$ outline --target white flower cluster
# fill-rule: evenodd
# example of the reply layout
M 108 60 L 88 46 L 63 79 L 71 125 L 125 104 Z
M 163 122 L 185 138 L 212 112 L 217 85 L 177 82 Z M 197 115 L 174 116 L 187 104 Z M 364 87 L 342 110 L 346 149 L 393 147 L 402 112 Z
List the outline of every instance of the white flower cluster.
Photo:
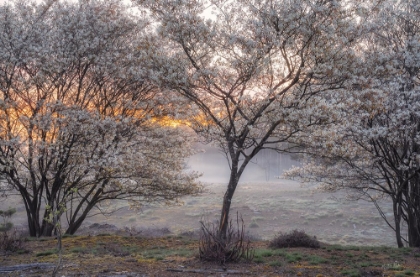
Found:
M 158 69 L 153 68 L 153 39 L 145 28 L 147 19 L 138 20 L 118 1 L 58 2 L 51 6 L 24 4 L 18 1 L 12 5 L 5 4 L 0 7 L 0 166 L 1 177 L 7 181 L 7 185 L 20 193 L 27 209 L 30 235 L 49 235 L 52 230 L 42 217 L 45 207 L 63 204 L 71 209 L 65 210 L 69 233 L 75 233 L 86 216 L 97 204 L 109 199 L 124 199 L 138 204 L 147 201 L 176 201 L 180 196 L 198 192 L 197 174 L 184 172 L 185 159 L 193 153 L 191 146 L 194 136 L 180 128 L 173 128 L 160 123 L 159 118 L 166 114 L 181 110 L 172 93 L 159 90 L 152 80 Z

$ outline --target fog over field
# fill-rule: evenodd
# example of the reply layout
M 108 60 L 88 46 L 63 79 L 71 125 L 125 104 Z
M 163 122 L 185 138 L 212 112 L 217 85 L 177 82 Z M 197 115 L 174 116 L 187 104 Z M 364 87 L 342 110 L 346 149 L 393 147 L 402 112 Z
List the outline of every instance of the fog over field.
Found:
M 346 201 L 344 193 L 332 194 L 328 193 L 314 192 L 314 188 L 310 186 L 303 186 L 296 181 L 281 179 L 283 171 L 300 162 L 288 155 L 267 151 L 259 154 L 246 169 L 234 196 L 231 215 L 235 216 L 237 212 L 243 217 L 247 231 L 254 237 L 260 239 L 271 239 L 278 231 L 285 232 L 295 229 L 303 230 L 324 242 L 355 245 L 386 245 L 395 246 L 394 234 L 379 215 L 373 204 L 362 201 Z M 207 191 L 198 197 L 186 197 L 182 199 L 183 205 L 170 207 L 157 204 L 144 206 L 141 211 L 133 211 L 129 209 L 126 203 L 111 203 L 108 210 L 118 207 L 118 211 L 109 216 L 96 215 L 86 219 L 77 234 L 97 234 L 103 232 L 112 232 L 127 228 L 136 231 L 145 230 L 159 234 L 160 230 L 178 233 L 198 231 L 200 219 L 215 224 L 219 218 L 222 200 L 229 174 L 229 169 L 225 156 L 215 148 L 208 146 L 202 146 L 204 152 L 195 155 L 188 160 L 187 169 L 203 172 L 201 179 Z M 18 214 L 12 219 L 18 228 L 25 228 L 25 214 L 23 206 L 18 206 Z M 9 198 L 1 202 L 0 207 L 14 206 L 19 200 Z M 391 217 L 391 207 L 385 210 L 387 215 Z
M 262 150 L 252 161 L 246 168 L 242 177 L 241 178 L 240 183 L 256 182 L 270 182 L 278 180 L 284 171 L 292 167 L 293 165 L 298 166 L 299 162 L 290 155 L 280 154 L 272 150 Z M 188 162 L 188 168 L 202 173 L 203 174 L 200 180 L 207 183 L 227 183 L 229 180 L 230 169 L 226 157 L 223 152 L 211 146 L 205 145 L 201 145 L 198 147 L 204 151 L 191 157 Z

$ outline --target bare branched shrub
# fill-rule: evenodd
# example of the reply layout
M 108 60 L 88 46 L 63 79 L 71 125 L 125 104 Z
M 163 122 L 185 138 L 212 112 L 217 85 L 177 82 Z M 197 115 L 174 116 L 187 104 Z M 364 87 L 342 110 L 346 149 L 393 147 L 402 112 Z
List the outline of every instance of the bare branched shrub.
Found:
M 16 229 L 15 229 L 5 232 L 0 233 L 0 250 L 15 252 L 22 249 L 23 247 L 23 241 L 18 232 Z
M 203 261 L 214 261 L 223 264 L 227 262 L 236 262 L 243 258 L 247 260 L 252 260 L 254 255 L 254 251 L 252 247 L 249 238 L 246 237 L 245 232 L 243 219 L 237 216 L 236 224 L 236 228 L 234 228 L 231 220 L 229 223 L 226 238 L 222 238 L 219 234 L 217 226 L 213 224 L 205 223 L 201 220 L 201 232 L 199 242 L 199 258 Z
M 300 247 L 319 248 L 320 244 L 316 237 L 312 237 L 308 235 L 303 231 L 295 230 L 294 230 L 289 233 L 280 233 L 270 242 L 269 246 L 272 248 L 283 248 L 296 247 Z
M 23 242 L 15 228 L 13 228 L 13 223 L 9 222 L 9 221 L 11 217 L 16 211 L 16 209 L 12 208 L 7 209 L 9 210 L 0 210 L 0 215 L 3 219 L 1 224 L 0 222 L 0 250 L 6 251 L 10 251 L 14 252 L 23 248 L 22 247 Z

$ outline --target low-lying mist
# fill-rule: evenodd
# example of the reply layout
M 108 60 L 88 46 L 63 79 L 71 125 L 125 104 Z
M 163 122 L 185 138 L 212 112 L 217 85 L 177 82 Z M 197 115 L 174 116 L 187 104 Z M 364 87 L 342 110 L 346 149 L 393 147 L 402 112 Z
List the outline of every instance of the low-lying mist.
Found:
M 279 178 L 284 171 L 299 163 L 293 156 L 268 151 L 264 151 L 257 156 L 244 172 L 233 199 L 231 215 L 235 216 L 237 212 L 243 217 L 246 230 L 254 239 L 270 239 L 279 232 L 287 232 L 295 229 L 302 230 L 324 242 L 332 244 L 357 245 L 396 245 L 393 232 L 379 215 L 373 204 L 362 201 L 347 201 L 343 192 L 333 194 L 314 191 L 312 187 L 304 186 L 297 182 Z M 119 210 L 108 216 L 97 214 L 86 219 L 77 234 L 90 234 L 128 232 L 138 234 L 161 235 L 169 232 L 177 234 L 184 233 L 196 233 L 199 229 L 201 220 L 215 224 L 219 218 L 222 200 L 229 177 L 229 167 L 225 156 L 217 149 L 207 145 L 202 148 L 206 151 L 189 158 L 187 169 L 203 172 L 201 179 L 206 190 L 202 195 L 182 198 L 182 206 L 166 206 L 162 204 L 144 205 L 140 211 L 130 210 L 126 202 L 113 201 L 104 210 Z M 18 213 L 11 219 L 18 229 L 25 230 L 26 220 L 25 210 L 18 197 L 3 199 L 0 209 L 16 206 Z M 392 216 L 392 207 L 385 209 L 385 215 Z M 61 224 L 65 225 L 64 217 Z

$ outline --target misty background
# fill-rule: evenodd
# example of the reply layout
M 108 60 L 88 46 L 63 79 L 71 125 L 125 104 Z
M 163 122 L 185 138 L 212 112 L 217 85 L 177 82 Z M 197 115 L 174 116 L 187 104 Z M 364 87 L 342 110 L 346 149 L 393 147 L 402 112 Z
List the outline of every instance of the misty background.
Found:
M 393 232 L 379 215 L 373 204 L 365 201 L 348 201 L 344 192 L 330 193 L 316 191 L 314 186 L 304 185 L 296 181 L 280 178 L 284 171 L 294 166 L 299 166 L 298 157 L 269 150 L 262 150 L 246 168 L 233 198 L 231 215 L 235 222 L 237 213 L 243 219 L 247 233 L 255 239 L 271 239 L 279 232 L 288 232 L 295 229 L 302 230 L 324 242 L 332 244 L 355 245 L 381 245 L 396 246 Z M 86 219 L 76 234 L 95 235 L 102 233 L 129 233 L 139 235 L 198 234 L 201 221 L 216 225 L 219 219 L 222 200 L 224 195 L 229 177 L 229 167 L 225 155 L 218 149 L 210 145 L 196 145 L 202 151 L 189 158 L 186 164 L 186 170 L 194 170 L 202 173 L 200 180 L 204 186 L 205 192 L 198 196 L 183 197 L 180 204 L 176 206 L 168 206 L 157 203 L 146 204 L 139 210 L 132 210 L 126 202 L 114 200 L 101 206 L 101 211 L 114 213 L 106 215 L 97 212 Z M 26 229 L 26 212 L 19 197 L 15 196 L 1 199 L 0 208 L 16 207 L 17 211 L 12 220 L 17 229 L 24 233 Z M 392 209 L 385 209 L 385 215 L 392 216 Z M 64 215 L 61 223 L 65 225 Z

